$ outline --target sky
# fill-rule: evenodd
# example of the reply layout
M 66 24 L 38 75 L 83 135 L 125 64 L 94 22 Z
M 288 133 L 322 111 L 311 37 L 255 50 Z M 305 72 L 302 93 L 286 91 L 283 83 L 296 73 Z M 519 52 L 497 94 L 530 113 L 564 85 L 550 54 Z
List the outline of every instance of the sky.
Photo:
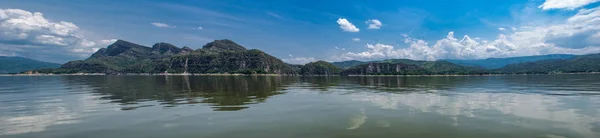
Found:
M 318 60 L 332 61 L 358 60 L 365 61 L 396 58 L 421 60 L 458 59 L 481 59 L 493 57 L 508 57 L 553 54 L 581 54 L 600 53 L 600 0 L 505 0 L 499 1 L 477 0 L 379 0 L 375 1 L 353 0 L 179 0 L 104 0 L 100 1 L 78 0 L 1 0 L 0 5 L 0 56 L 18 56 L 56 63 L 85 59 L 99 49 L 107 46 L 119 39 L 149 46 L 159 42 L 166 42 L 181 47 L 186 46 L 196 49 L 213 40 L 230 39 L 247 48 L 262 50 L 289 63 L 302 64 Z

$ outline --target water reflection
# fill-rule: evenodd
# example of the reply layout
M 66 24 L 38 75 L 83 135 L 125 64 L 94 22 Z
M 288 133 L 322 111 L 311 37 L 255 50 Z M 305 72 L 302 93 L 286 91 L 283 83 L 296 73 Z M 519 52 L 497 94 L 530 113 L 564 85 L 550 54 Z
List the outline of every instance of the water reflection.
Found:
M 196 76 L 96 76 L 82 77 L 80 76 L 65 76 L 63 80 L 70 84 L 85 84 L 96 89 L 91 93 L 102 95 L 101 99 L 110 100 L 110 102 L 119 103 L 124 105 L 123 110 L 129 110 L 152 106 L 140 104 L 140 102 L 151 101 L 156 101 L 167 107 L 173 107 L 178 105 L 203 103 L 211 106 L 217 111 L 233 111 L 248 108 L 246 105 L 264 102 L 267 98 L 281 93 L 284 88 L 284 86 L 294 82 L 295 78 L 287 77 L 268 77 L 246 76 L 220 76 L 216 77 Z
M 351 83 L 359 84 L 359 90 L 350 91 L 345 94 L 352 100 L 367 102 L 383 109 L 408 109 L 413 112 L 434 113 L 450 117 L 454 126 L 459 126 L 461 121 L 459 118 L 466 118 L 466 122 L 471 122 L 473 118 L 496 121 L 500 124 L 504 124 L 518 126 L 524 128 L 540 128 L 540 124 L 553 124 L 544 127 L 550 130 L 554 129 L 569 130 L 574 137 L 596 137 L 600 135 L 596 124 L 600 123 L 600 108 L 599 104 L 600 98 L 595 96 L 583 97 L 575 95 L 595 95 L 600 92 L 600 88 L 595 85 L 600 80 L 596 77 L 589 77 L 577 76 L 577 87 L 573 87 L 572 83 L 563 81 L 570 79 L 563 76 L 556 78 L 552 77 L 534 76 L 537 82 L 531 82 L 530 77 L 517 76 L 519 77 L 458 77 L 447 79 L 443 77 L 435 78 L 414 78 L 370 77 L 347 79 Z M 382 89 L 395 91 L 391 93 L 379 93 Z M 556 93 L 564 93 L 572 96 L 557 96 Z M 397 93 L 404 89 L 406 93 Z M 437 90 L 434 92 L 427 92 L 431 90 Z M 345 90 L 348 87 L 340 87 Z
M 350 130 L 359 128 L 360 126 L 366 122 L 367 116 L 364 108 L 363 110 L 362 108 L 358 110 L 361 111 L 357 114 L 353 115 L 349 118 L 349 126 L 350 127 L 346 128 Z
M 101 101 L 96 101 L 97 97 L 92 95 L 74 95 L 70 93 L 82 92 L 87 93 L 90 88 L 85 85 L 71 86 L 60 83 L 59 77 L 37 77 L 0 77 L 0 82 L 12 82 L 10 83 L 0 83 L 0 115 L 0 135 L 11 135 L 35 132 L 41 132 L 47 130 L 50 126 L 59 125 L 75 124 L 81 122 L 80 118 L 85 117 L 84 112 L 92 112 L 97 111 L 106 106 L 101 106 Z
M 493 137 L 596 138 L 600 136 L 600 75 L 565 75 L 561 76 L 517 76 L 457 77 L 274 77 L 224 76 L 213 77 L 203 76 L 63 76 L 41 77 L 0 77 L 0 85 L 0 136 L 31 137 L 189 137 L 238 137 L 245 136 L 266 137 L 321 136 L 328 137 L 415 137 Z M 272 134 L 263 132 L 271 129 Z

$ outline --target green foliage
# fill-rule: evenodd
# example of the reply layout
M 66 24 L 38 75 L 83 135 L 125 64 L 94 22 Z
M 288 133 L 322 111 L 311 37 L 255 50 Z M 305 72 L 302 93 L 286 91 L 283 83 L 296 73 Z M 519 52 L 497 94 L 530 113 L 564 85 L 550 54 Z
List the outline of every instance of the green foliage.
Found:
M 344 75 L 462 75 L 481 74 L 485 74 L 487 71 L 484 69 L 479 68 L 462 66 L 454 64 L 449 62 L 443 61 L 417 61 L 405 59 L 394 59 L 392 60 L 386 60 L 377 62 L 373 62 L 366 64 L 364 64 L 350 68 L 341 73 Z
M 338 75 L 341 73 L 342 69 L 339 68 L 330 63 L 323 61 L 318 61 L 316 62 L 312 62 L 302 66 L 300 73 L 302 75 Z
M 352 67 L 346 70 L 341 73 L 343 75 L 416 75 L 429 74 L 431 73 L 421 67 L 414 65 L 401 63 L 379 62 L 371 62 L 371 63 L 359 65 L 359 66 Z
M 451 74 L 456 75 L 465 75 L 482 74 L 486 74 L 487 72 L 486 70 L 482 68 L 474 67 L 463 66 L 451 63 L 447 61 L 431 61 L 423 63 L 422 67 L 436 75 L 447 75 Z

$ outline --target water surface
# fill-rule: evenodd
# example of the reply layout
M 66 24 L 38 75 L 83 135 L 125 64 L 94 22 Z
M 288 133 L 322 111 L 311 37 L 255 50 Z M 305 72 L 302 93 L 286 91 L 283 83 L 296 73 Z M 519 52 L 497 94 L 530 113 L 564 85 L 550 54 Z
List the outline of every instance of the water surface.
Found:
M 448 77 L 330 77 L 218 76 L 212 77 L 202 76 L 0 76 L 0 138 L 81 138 L 145 138 L 149 137 L 206 138 L 224 138 L 243 137 L 266 138 L 296 137 L 301 138 L 344 138 L 361 137 L 394 138 L 398 137 L 441 138 L 600 138 L 600 75 L 536 75 L 532 76 L 470 76 Z

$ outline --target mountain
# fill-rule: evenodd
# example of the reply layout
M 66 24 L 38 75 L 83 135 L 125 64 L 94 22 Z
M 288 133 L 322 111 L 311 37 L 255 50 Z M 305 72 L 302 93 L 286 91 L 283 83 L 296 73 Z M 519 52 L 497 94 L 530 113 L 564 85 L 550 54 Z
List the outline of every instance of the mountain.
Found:
M 351 67 L 367 63 L 369 62 L 365 62 L 356 60 L 351 60 L 349 61 L 334 62 L 330 63 L 337 67 L 344 69 L 347 69 Z
M 446 60 L 446 61 L 461 65 L 467 66 L 482 67 L 488 69 L 495 69 L 503 67 L 509 64 L 521 63 L 526 62 L 531 62 L 543 60 L 556 59 L 566 59 L 570 58 L 575 57 L 575 55 L 563 54 L 550 54 L 552 55 L 531 56 L 518 57 L 504 58 L 493 58 L 474 60 Z
M 421 67 L 416 65 L 412 65 L 401 63 L 396 63 L 376 62 L 372 62 L 364 64 L 363 64 L 356 66 L 354 66 L 344 71 L 340 74 L 345 75 L 410 75 L 429 74 L 431 74 Z
M 205 45 L 201 49 L 193 50 L 188 47 L 179 48 L 171 44 L 162 42 L 154 44 L 151 48 L 122 40 L 119 40 L 105 48 L 99 50 L 87 59 L 83 60 L 71 61 L 62 65 L 60 68 L 52 70 L 41 70 L 42 73 L 103 73 L 112 74 L 135 73 L 161 73 L 165 72 L 172 73 L 233 73 L 256 74 L 285 74 L 289 75 L 298 74 L 289 65 L 274 57 L 259 50 L 253 49 L 248 50 L 242 46 L 230 40 L 216 40 Z
M 315 61 L 317 62 L 312 62 L 308 63 L 301 67 L 300 75 L 326 75 L 328 76 L 333 75 L 339 75 L 342 70 L 341 68 L 337 67 L 330 63 L 323 61 Z
M 459 65 L 449 62 L 445 61 L 423 61 L 404 59 L 389 59 L 387 60 L 371 62 L 352 67 L 342 72 L 341 74 L 346 75 L 435 75 L 456 74 L 460 75 L 475 74 L 484 74 L 488 72 L 485 69 L 476 67 L 472 67 Z
M 46 68 L 56 68 L 60 66 L 60 64 L 45 62 L 26 58 L 20 57 L 12 57 L 0 56 L 0 74 L 9 73 L 17 73 L 32 70 Z
M 497 69 L 493 70 L 494 73 L 507 74 L 541 74 L 564 73 L 577 73 L 596 72 L 600 72 L 600 54 L 592 54 L 586 55 L 575 56 L 571 58 L 563 59 L 553 59 L 543 60 L 532 62 L 527 62 L 514 64 L 510 64 L 504 67 Z

